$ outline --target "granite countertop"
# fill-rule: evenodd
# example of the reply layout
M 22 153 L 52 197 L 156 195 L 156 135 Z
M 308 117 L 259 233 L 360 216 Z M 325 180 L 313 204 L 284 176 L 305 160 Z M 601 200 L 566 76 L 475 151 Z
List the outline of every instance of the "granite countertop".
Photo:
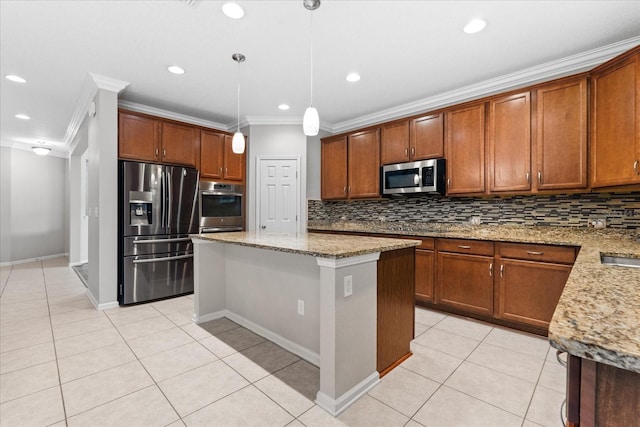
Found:
M 592 229 L 572 227 L 524 226 L 501 225 L 497 226 L 442 224 L 426 224 L 387 222 L 325 222 L 309 222 L 308 230 L 379 233 L 394 235 L 453 238 L 576 246 L 581 248 L 549 327 L 549 340 L 554 347 L 577 356 L 640 373 L 640 268 L 634 268 L 602 265 L 600 261 L 601 253 L 640 259 L 640 230 L 610 229 Z
M 209 233 L 190 235 L 194 239 L 199 239 L 273 250 L 284 252 L 308 255 L 318 257 L 338 259 L 378 252 L 382 252 L 413 247 L 421 244 L 419 240 L 400 239 L 394 238 L 363 237 L 310 233 L 299 233 L 237 232 L 229 232 L 227 233 Z

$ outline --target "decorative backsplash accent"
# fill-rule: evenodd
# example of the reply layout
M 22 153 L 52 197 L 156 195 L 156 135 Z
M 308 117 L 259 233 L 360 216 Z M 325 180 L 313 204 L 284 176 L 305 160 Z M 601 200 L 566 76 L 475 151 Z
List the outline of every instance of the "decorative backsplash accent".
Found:
M 332 201 L 308 200 L 308 221 L 335 221 L 339 220 L 358 221 L 386 221 L 393 222 L 408 221 L 440 223 L 471 223 L 473 217 L 479 217 L 482 224 L 499 225 L 505 224 L 520 225 L 535 225 L 587 227 L 590 220 L 605 218 L 608 227 L 633 229 L 640 228 L 640 192 L 629 192 L 625 193 L 607 193 L 569 194 L 542 196 L 525 196 L 474 198 L 452 198 L 431 194 L 427 195 L 407 196 L 378 200 Z

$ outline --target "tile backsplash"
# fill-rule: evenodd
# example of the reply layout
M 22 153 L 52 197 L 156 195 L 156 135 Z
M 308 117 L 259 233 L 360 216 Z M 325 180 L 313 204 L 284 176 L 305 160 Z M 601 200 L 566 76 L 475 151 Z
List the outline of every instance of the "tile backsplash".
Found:
M 470 223 L 473 217 L 479 217 L 482 224 L 498 225 L 502 224 L 525 225 L 572 226 L 587 227 L 590 220 L 605 218 L 607 227 L 636 229 L 640 227 L 640 192 L 629 192 L 625 193 L 599 193 L 538 196 L 527 195 L 507 197 L 468 198 L 452 198 L 436 195 L 427 195 L 407 196 L 378 200 L 332 201 L 308 200 L 308 221 L 315 221 L 404 221 L 454 223 Z

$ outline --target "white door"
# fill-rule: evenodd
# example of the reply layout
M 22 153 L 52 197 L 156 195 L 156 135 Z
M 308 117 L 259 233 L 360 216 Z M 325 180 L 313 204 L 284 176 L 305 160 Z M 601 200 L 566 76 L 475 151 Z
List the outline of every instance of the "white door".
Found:
M 259 189 L 258 200 L 259 212 L 257 220 L 257 228 L 262 231 L 277 233 L 294 233 L 298 231 L 299 204 L 298 199 L 298 159 L 273 159 L 263 158 L 259 160 Z

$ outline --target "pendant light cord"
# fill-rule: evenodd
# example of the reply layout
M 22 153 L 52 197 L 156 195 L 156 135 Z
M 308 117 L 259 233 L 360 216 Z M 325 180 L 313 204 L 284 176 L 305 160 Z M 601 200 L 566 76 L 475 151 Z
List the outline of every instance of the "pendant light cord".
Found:
M 240 62 L 242 61 L 237 61 L 237 132 L 239 132 L 239 124 L 240 104 Z
M 311 15 L 311 26 L 310 47 L 310 51 L 311 55 L 310 62 L 311 66 L 310 67 L 310 106 L 314 105 L 313 104 L 313 10 L 310 11 Z

